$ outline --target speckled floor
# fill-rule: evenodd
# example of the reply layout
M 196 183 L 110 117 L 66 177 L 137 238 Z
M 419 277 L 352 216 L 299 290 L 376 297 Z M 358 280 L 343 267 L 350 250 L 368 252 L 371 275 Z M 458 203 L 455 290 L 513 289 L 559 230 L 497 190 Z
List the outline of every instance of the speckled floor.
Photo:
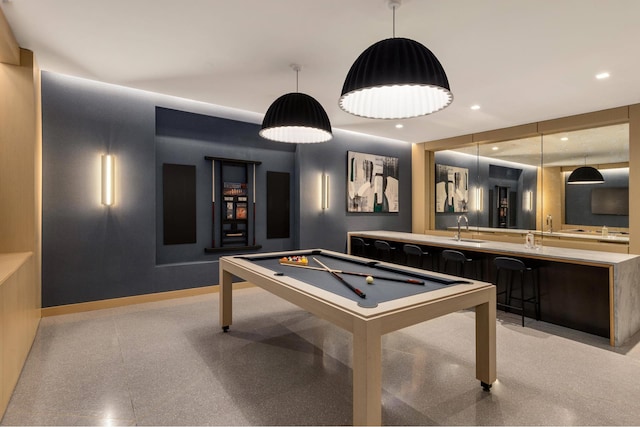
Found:
M 42 319 L 35 342 L 1 425 L 342 425 L 351 423 L 351 335 L 260 289 L 241 289 L 234 292 L 234 323 L 229 334 L 223 334 L 217 324 L 218 307 L 217 294 Z M 497 330 L 498 380 L 490 393 L 483 392 L 474 376 L 474 312 L 462 311 L 383 336 L 383 423 L 391 425 L 639 425 L 640 417 L 640 335 L 624 347 L 612 350 L 604 339 L 530 320 L 524 329 L 519 324 L 519 318 L 501 314 Z

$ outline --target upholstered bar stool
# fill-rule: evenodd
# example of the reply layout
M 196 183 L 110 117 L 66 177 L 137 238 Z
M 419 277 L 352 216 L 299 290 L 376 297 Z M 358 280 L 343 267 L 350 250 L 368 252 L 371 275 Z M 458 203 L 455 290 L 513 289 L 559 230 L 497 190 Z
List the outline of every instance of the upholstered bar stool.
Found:
M 376 250 L 376 258 L 383 261 L 393 262 L 395 257 L 394 258 L 395 249 L 397 248 L 391 246 L 388 242 L 380 240 L 374 240 L 374 246 Z
M 455 275 L 463 277 L 465 276 L 465 265 L 474 261 L 463 253 L 459 251 L 446 249 L 442 251 L 442 257 L 444 261 L 443 268 L 443 273 L 449 273 L 449 269 L 452 264 L 455 268 Z
M 496 287 L 499 287 L 501 275 L 506 277 L 506 283 L 505 290 L 498 292 L 497 295 L 505 295 L 504 303 L 496 303 L 500 307 L 518 310 L 521 312 L 522 322 L 524 328 L 525 310 L 525 303 L 530 303 L 534 305 L 536 321 L 540 319 L 540 307 L 539 286 L 537 278 L 537 269 L 526 266 L 524 262 L 518 259 L 507 257 L 495 257 L 494 264 L 496 268 Z M 520 290 L 520 297 L 513 296 L 514 276 L 519 276 Z M 530 282 L 531 286 L 531 297 L 525 298 L 526 277 L 528 274 L 531 278 Z M 512 305 L 512 300 L 520 301 L 520 305 L 516 306 Z
M 369 257 L 369 248 L 370 244 L 366 243 L 363 238 L 357 237 L 351 237 L 351 254 L 356 256 Z
M 407 265 L 413 267 L 420 268 L 424 268 L 424 257 L 429 256 L 429 252 L 423 250 L 419 246 L 411 244 L 405 244 L 403 247 L 403 251 L 406 256 Z

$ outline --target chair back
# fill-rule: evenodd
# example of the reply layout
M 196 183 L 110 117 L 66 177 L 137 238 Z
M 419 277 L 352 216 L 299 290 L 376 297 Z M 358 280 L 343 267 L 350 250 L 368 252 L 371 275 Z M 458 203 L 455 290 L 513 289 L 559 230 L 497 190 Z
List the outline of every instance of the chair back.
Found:
M 403 246 L 403 250 L 406 255 L 418 256 L 422 256 L 423 252 L 421 248 L 415 245 L 410 244 L 406 244 Z
M 514 271 L 522 271 L 527 270 L 527 268 L 523 261 L 514 258 L 506 257 L 496 257 L 494 260 L 494 264 L 498 269 L 502 269 Z
M 442 251 L 442 256 L 446 262 L 447 261 L 458 262 L 463 263 L 470 260 L 462 253 L 462 252 L 454 250 L 448 250 L 448 249 Z
M 351 240 L 351 253 L 354 255 L 365 255 L 366 250 L 365 249 L 367 245 L 363 239 L 359 237 L 352 237 Z

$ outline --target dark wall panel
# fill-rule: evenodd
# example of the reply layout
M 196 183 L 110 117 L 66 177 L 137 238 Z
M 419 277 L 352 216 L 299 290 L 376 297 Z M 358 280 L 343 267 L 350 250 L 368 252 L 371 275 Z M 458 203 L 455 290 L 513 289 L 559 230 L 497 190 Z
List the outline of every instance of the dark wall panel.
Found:
M 286 238 L 290 238 L 290 174 L 285 172 L 279 172 L 267 171 L 267 239 Z
M 162 181 L 163 201 L 163 219 L 164 245 L 170 245 L 196 243 L 196 167 L 192 165 L 169 164 L 165 163 L 163 167 Z

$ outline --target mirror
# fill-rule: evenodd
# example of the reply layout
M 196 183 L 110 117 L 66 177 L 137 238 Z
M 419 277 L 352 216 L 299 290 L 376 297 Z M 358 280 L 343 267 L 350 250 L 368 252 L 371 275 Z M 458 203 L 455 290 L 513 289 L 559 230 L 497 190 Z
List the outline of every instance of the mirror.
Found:
M 624 192 L 628 190 L 628 123 L 484 144 L 478 144 L 434 153 L 436 176 L 436 203 L 435 228 L 441 230 L 457 228 L 458 216 L 466 214 L 471 228 L 480 231 L 484 228 L 559 232 L 563 230 L 584 230 L 578 232 L 599 231 L 605 225 L 623 233 L 628 227 L 628 213 L 624 216 Z M 585 165 L 594 166 L 604 175 L 605 184 L 571 185 L 566 182 L 570 174 L 575 168 Z

